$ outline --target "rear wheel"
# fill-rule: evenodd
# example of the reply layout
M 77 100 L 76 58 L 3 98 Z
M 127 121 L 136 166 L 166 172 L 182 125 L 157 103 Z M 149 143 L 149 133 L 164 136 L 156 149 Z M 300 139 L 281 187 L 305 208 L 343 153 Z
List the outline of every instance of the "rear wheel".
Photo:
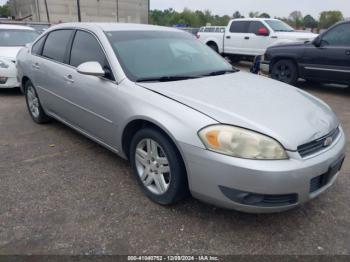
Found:
M 214 43 L 208 43 L 207 45 L 216 52 L 219 53 L 219 49 L 217 45 Z
M 175 203 L 189 195 L 186 171 L 181 157 L 177 149 L 170 139 L 160 131 L 152 128 L 145 128 L 136 133 L 131 143 L 130 160 L 135 176 L 145 195 L 155 202 L 162 205 L 169 205 Z
M 32 118 L 36 123 L 41 124 L 49 122 L 50 118 L 47 116 L 42 107 L 39 98 L 35 89 L 31 81 L 27 81 L 25 85 L 25 94 L 27 106 L 29 112 Z
M 276 80 L 292 85 L 296 84 L 298 79 L 298 75 L 297 68 L 294 62 L 290 60 L 287 60 L 283 59 L 285 60 L 280 60 L 275 63 L 272 67 L 271 73 L 271 77 Z

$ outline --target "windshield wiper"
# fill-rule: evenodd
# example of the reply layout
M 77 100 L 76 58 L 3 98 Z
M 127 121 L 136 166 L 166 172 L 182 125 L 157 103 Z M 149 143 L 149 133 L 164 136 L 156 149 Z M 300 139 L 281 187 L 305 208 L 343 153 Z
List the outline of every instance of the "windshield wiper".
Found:
M 136 82 L 165 82 L 178 81 L 192 79 L 199 78 L 195 76 L 162 76 L 160 77 L 147 77 L 136 79 Z
M 202 76 L 214 76 L 223 75 L 229 73 L 235 73 L 240 71 L 237 69 L 229 69 L 227 70 L 220 70 L 211 72 L 207 74 L 201 75 Z

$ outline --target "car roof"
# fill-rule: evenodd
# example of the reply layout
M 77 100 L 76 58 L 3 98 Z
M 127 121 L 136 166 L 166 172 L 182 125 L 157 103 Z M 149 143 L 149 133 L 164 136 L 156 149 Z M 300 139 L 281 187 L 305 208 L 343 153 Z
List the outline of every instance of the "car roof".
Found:
M 68 28 L 78 28 L 94 30 L 100 29 L 100 30 L 108 32 L 109 31 L 164 31 L 177 32 L 181 31 L 175 28 L 158 26 L 141 24 L 123 23 L 63 23 L 54 26 L 50 28 L 50 32 L 52 30 Z
M 27 26 L 13 25 L 4 24 L 0 24 L 0 29 L 16 30 L 25 30 L 36 31 L 32 28 Z
M 236 21 L 265 21 L 269 20 L 280 21 L 282 20 L 271 18 L 239 18 L 235 19 L 232 20 Z

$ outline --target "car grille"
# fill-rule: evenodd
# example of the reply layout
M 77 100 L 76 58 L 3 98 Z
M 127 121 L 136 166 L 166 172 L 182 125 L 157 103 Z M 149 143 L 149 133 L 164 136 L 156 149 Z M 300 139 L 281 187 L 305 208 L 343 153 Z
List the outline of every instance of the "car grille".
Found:
M 316 192 L 318 190 L 322 188 L 327 185 L 340 170 L 343 164 L 345 158 L 343 157 L 342 159 L 335 164 L 329 169 L 327 173 L 323 174 L 312 179 L 311 178 L 310 185 L 310 193 Z
M 323 137 L 313 141 L 300 146 L 297 149 L 302 158 L 309 156 L 318 152 L 329 146 L 330 146 L 330 144 L 328 145 L 325 144 L 327 140 L 328 139 L 332 139 L 332 141 L 335 141 L 338 137 L 340 133 L 340 131 L 339 127 L 338 127 L 329 134 Z

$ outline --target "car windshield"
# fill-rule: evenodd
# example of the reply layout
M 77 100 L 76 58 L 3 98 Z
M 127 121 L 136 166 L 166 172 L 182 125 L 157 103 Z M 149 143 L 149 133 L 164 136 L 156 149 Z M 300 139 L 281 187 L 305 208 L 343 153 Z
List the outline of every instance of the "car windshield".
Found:
M 296 31 L 293 28 L 284 22 L 277 20 L 265 20 L 266 23 L 276 32 L 291 32 Z
M 0 46 L 4 47 L 11 46 L 24 46 L 29 43 L 31 43 L 37 38 L 39 34 L 37 32 L 29 30 L 13 29 L 0 29 Z
M 105 32 L 119 61 L 125 73 L 130 80 L 135 81 L 174 81 L 228 73 L 235 71 L 229 63 L 211 49 L 197 41 L 192 35 L 181 32 L 147 31 L 114 31 L 110 32 Z

